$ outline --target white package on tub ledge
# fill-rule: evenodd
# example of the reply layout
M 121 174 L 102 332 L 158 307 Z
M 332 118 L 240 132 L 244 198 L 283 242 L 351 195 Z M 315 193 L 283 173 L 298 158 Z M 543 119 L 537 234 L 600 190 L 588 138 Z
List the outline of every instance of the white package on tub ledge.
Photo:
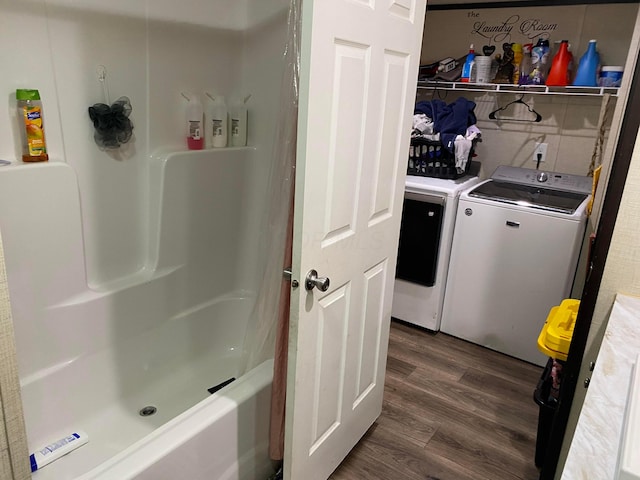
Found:
M 640 354 L 639 354 L 632 369 L 630 386 L 627 399 L 627 403 L 624 420 L 622 427 L 622 433 L 617 466 L 616 469 L 616 480 L 640 480 Z

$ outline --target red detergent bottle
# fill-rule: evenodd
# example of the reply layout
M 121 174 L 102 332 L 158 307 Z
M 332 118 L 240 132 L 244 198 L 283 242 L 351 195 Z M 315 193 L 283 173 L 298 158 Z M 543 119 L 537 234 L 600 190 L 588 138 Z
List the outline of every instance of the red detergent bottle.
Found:
M 573 62 L 573 56 L 568 47 L 568 40 L 562 40 L 558 52 L 553 59 L 551 69 L 547 78 L 546 83 L 549 86 L 568 86 L 571 82 L 570 76 L 571 72 L 571 66 Z

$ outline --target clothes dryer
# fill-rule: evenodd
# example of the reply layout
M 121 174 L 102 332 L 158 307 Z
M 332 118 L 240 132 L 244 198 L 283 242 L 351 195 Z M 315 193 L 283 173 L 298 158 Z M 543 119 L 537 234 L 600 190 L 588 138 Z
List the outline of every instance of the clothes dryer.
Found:
M 586 209 L 592 186 L 592 178 L 501 165 L 490 179 L 461 193 L 458 208 L 441 329 L 446 333 L 541 366 L 548 360 L 537 348 L 537 338 L 551 308 L 570 296 L 586 226 Z
M 405 194 L 392 309 L 393 317 L 430 330 L 439 331 L 444 297 L 449 259 L 459 195 L 464 190 L 480 182 L 478 175 L 481 165 L 477 162 L 472 162 L 466 176 L 453 180 L 416 176 L 407 176 L 405 184 Z

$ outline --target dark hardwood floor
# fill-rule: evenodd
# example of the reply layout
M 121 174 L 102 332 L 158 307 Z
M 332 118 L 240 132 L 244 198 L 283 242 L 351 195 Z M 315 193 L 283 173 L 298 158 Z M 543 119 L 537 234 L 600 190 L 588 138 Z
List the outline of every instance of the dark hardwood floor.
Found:
M 536 480 L 539 472 L 534 465 L 538 410 L 531 396 L 543 369 L 441 333 L 434 334 L 397 321 L 392 321 L 382 414 L 330 478 L 334 480 Z

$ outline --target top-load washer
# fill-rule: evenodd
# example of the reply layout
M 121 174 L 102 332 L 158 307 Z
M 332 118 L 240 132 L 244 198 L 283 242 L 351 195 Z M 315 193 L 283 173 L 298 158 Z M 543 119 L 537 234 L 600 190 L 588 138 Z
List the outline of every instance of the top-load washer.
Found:
M 458 208 L 441 329 L 446 333 L 538 365 L 545 365 L 547 358 L 537 350 L 537 339 L 551 308 L 570 296 L 586 225 L 586 209 L 592 186 L 592 179 L 588 177 L 505 166 L 500 166 L 489 179 L 461 193 Z
M 392 310 L 392 317 L 435 331 L 439 330 L 455 219 L 459 195 L 464 190 L 480 182 L 478 175 L 481 165 L 477 162 L 472 162 L 468 170 L 468 174 L 458 179 L 446 179 L 417 176 L 406 176 L 405 195 L 401 227 Z

